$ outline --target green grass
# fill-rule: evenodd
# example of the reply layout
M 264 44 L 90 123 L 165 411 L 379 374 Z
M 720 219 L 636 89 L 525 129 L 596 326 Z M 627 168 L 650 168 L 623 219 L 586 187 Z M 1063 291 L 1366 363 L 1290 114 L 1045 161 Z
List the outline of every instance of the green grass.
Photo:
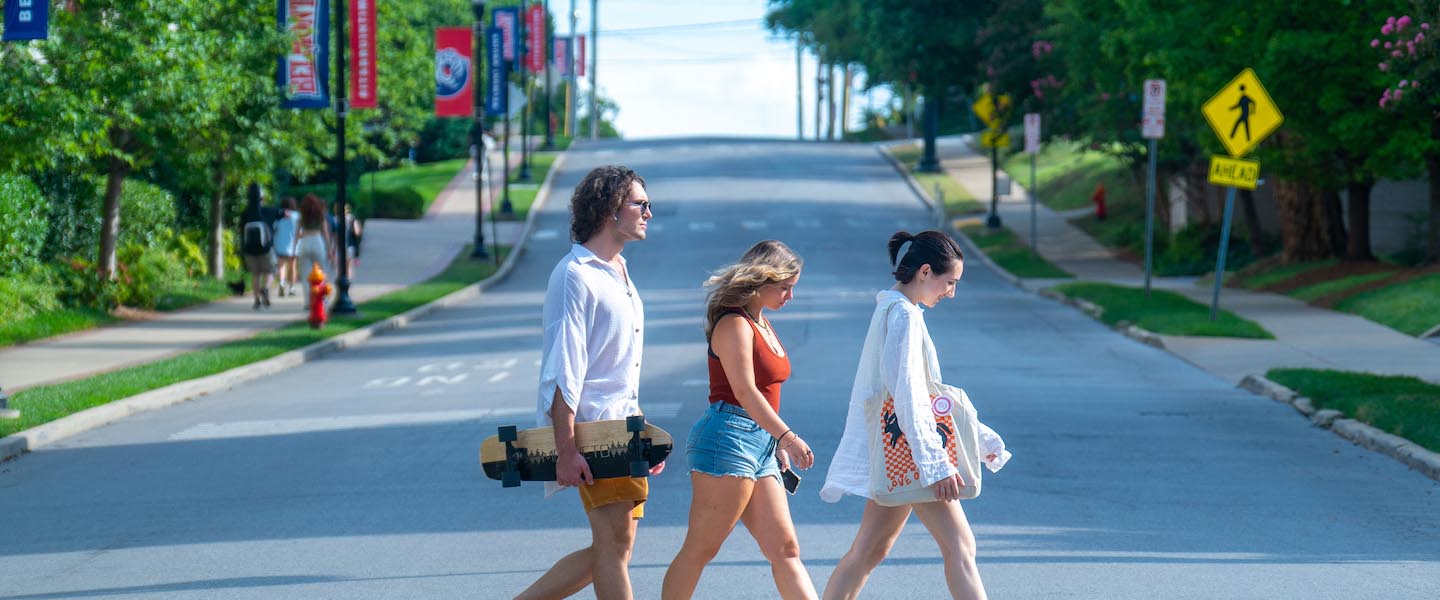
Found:
M 495 271 L 495 260 L 473 261 L 469 258 L 470 248 L 465 247 L 444 272 L 426 281 L 359 304 L 360 315 L 355 318 L 333 318 L 323 329 L 315 330 L 302 321 L 247 338 L 163 360 L 74 381 L 26 389 L 11 397 L 11 407 L 22 411 L 21 419 L 0 421 L 0 437 L 43 424 L 86 409 L 180 382 L 200 378 L 252 363 L 375 323 L 437 299 L 490 276 Z M 501 260 L 508 248 L 501 247 Z
M 1297 276 L 1319 269 L 1332 267 L 1339 263 L 1337 259 L 1330 260 L 1290 264 L 1270 268 L 1250 276 L 1240 276 L 1231 282 L 1248 289 L 1257 290 L 1270 285 L 1280 283 Z
M 160 311 L 171 311 L 211 302 L 229 297 L 232 293 L 226 284 L 222 281 L 203 276 L 198 279 L 178 283 L 171 285 L 158 301 L 155 310 Z
M 512 170 L 512 180 L 510 195 L 515 220 L 523 220 L 527 218 L 529 210 L 533 204 L 541 185 L 558 156 L 556 152 L 538 152 L 532 157 L 531 166 L 531 180 L 527 182 L 516 182 L 518 170 Z M 497 190 L 497 198 L 501 198 L 500 193 Z
M 61 309 L 39 313 L 25 318 L 0 322 L 0 347 L 9 346 L 87 329 L 117 322 L 118 319 L 102 311 L 93 309 Z
M 1172 292 L 1152 289 L 1150 298 L 1146 298 L 1143 289 L 1099 283 L 1078 282 L 1063 284 L 1050 288 L 1070 297 L 1087 300 L 1103 308 L 1100 319 L 1108 324 L 1115 325 L 1123 321 L 1132 323 L 1151 332 L 1169 335 L 1274 339 L 1273 335 L 1257 324 L 1224 310 L 1219 311 L 1216 322 L 1209 321 L 1209 307 Z
M 1412 377 L 1378 375 L 1343 371 L 1300 369 L 1271 369 L 1265 377 L 1311 399 L 1316 407 L 1338 410 L 1348 417 L 1367 423 L 1379 429 L 1408 439 L 1432 451 L 1440 452 L 1440 387 Z
M 1440 324 L 1440 274 L 1419 278 L 1359 294 L 1338 303 L 1335 309 L 1358 315 L 1410 335 L 1419 335 Z
M 1076 142 L 1052 142 L 1045 145 L 1036 157 L 1036 184 L 1039 200 L 1055 210 L 1066 210 L 1088 206 L 1097 183 L 1103 183 L 1107 190 L 1107 204 L 1112 205 L 1127 198 L 1135 198 L 1137 203 L 1143 203 L 1144 188 L 1137 185 L 1122 162 L 1113 155 L 1086 149 Z M 1001 168 L 1015 181 L 1030 187 L 1030 155 L 1016 152 L 1001 159 Z
M 934 197 L 937 187 L 943 195 L 946 216 L 951 216 L 986 211 L 986 206 L 975 198 L 953 178 L 946 173 L 924 173 L 915 171 L 922 154 L 922 148 L 915 144 L 905 144 L 892 147 L 889 150 L 906 171 L 910 173 L 927 193 Z
M 1393 276 L 1395 272 L 1380 272 L 1339 278 L 1310 285 L 1291 290 L 1287 295 L 1308 302 L 1367 283 Z
M 1018 239 L 1011 229 L 1003 227 L 996 231 L 980 224 L 961 226 L 965 235 L 999 266 L 1015 276 L 1023 278 L 1069 278 L 1073 275 L 1051 264 Z

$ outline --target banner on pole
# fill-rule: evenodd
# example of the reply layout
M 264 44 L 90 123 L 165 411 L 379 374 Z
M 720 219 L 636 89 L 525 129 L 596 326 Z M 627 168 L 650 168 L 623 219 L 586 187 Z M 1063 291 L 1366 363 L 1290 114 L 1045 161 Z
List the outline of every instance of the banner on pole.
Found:
M 492 21 L 494 26 L 501 29 L 503 37 L 503 58 L 508 63 L 516 63 L 516 44 L 518 20 L 518 7 L 508 7 L 506 8 L 495 8 L 492 12 Z
M 528 46 L 527 51 L 527 67 L 531 73 L 541 73 L 545 69 L 547 56 L 545 11 L 543 6 L 538 3 L 529 7 L 527 15 L 526 28 Z
M 282 91 L 282 106 L 286 108 L 310 109 L 327 108 L 330 102 L 328 90 L 328 63 L 329 47 L 328 0 L 278 0 L 278 20 L 280 28 L 290 36 L 290 46 L 286 54 L 280 58 L 276 81 Z
M 487 116 L 498 116 L 506 114 L 508 105 L 506 65 L 503 55 L 504 34 L 501 28 L 492 26 L 486 32 L 487 86 L 485 104 Z
M 50 0 L 8 0 L 5 4 L 3 27 L 4 31 L 0 41 L 44 40 L 48 38 L 48 10 Z
M 435 70 L 436 92 L 436 117 L 458 116 L 471 116 L 473 112 L 473 77 L 471 72 L 472 48 L 472 30 L 467 27 L 445 27 L 436 29 L 436 59 Z
M 375 0 L 351 0 L 350 9 L 350 44 L 351 76 L 349 96 L 352 108 L 377 108 L 376 37 Z
M 586 77 L 586 66 L 587 62 L 586 55 L 586 35 L 579 35 L 577 38 L 577 48 L 576 75 L 579 77 Z
M 570 71 L 570 66 L 569 64 L 571 55 L 570 46 L 570 38 L 558 36 L 553 39 L 553 58 L 552 65 L 556 70 L 559 76 L 564 77 L 569 75 Z

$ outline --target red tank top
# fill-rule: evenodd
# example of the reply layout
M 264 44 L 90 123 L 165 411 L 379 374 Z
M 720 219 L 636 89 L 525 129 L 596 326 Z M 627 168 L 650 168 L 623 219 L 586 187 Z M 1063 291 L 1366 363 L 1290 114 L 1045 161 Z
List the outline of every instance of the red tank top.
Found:
M 736 309 L 727 312 L 741 315 L 751 326 L 754 331 L 754 341 L 752 355 L 755 385 L 775 412 L 779 411 L 781 384 L 792 374 L 788 353 L 784 355 L 777 354 L 765 340 L 755 323 L 742 310 Z M 707 346 L 710 393 L 709 398 L 710 402 L 725 402 L 733 405 L 741 406 L 729 382 L 721 362 L 716 354 Z

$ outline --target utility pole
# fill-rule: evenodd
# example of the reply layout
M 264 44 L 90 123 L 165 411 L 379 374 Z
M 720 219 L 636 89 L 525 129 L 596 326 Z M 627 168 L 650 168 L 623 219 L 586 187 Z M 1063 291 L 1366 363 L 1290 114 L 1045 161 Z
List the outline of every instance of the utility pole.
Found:
M 518 42 L 518 47 L 524 49 L 520 53 L 519 59 L 522 85 L 525 95 L 525 104 L 523 108 L 520 136 L 521 140 L 521 152 L 520 169 L 517 179 L 522 182 L 531 180 L 529 169 L 529 154 L 528 135 L 530 126 L 531 93 L 529 55 L 535 50 L 529 47 L 528 40 L 530 34 L 528 25 L 529 7 L 529 0 L 522 0 L 520 7 L 519 27 L 521 32 Z
M 549 15 L 548 0 L 543 0 L 542 5 L 543 14 L 540 24 L 544 29 L 544 34 L 542 38 L 542 51 L 544 55 L 543 63 L 545 76 L 544 83 L 544 106 L 543 117 L 545 121 L 545 138 L 542 148 L 544 150 L 551 150 L 554 146 L 554 135 L 552 122 L 551 89 L 551 66 L 553 58 L 550 54 L 550 46 L 549 42 L 552 33 L 546 25 L 546 19 Z
M 797 120 L 797 140 L 803 141 L 803 73 L 802 67 L 803 49 L 799 35 L 797 33 L 796 40 L 796 90 L 797 112 L 796 116 Z
M 600 117 L 597 100 L 598 41 L 598 13 L 597 0 L 591 0 L 591 30 L 590 39 L 591 49 L 590 53 L 592 65 L 589 73 L 590 79 L 590 100 L 589 104 L 591 116 L 590 131 L 591 141 L 599 139 L 599 121 Z
M 484 139 L 485 123 L 485 111 L 483 103 L 486 88 L 484 84 L 484 68 L 480 62 L 480 50 L 488 47 L 485 41 L 485 0 L 472 0 L 474 46 L 471 55 L 471 68 L 474 121 L 472 125 L 472 157 L 475 161 L 472 178 L 475 183 L 475 194 L 476 210 L 475 231 L 471 259 L 488 259 L 489 255 L 485 247 L 483 189 L 484 180 L 482 169 L 488 161 Z
M 576 88 L 577 80 L 577 69 L 576 60 L 578 39 L 576 33 L 578 14 L 575 0 L 570 0 L 569 23 L 570 42 L 568 46 L 568 55 L 567 60 L 568 70 L 567 103 L 566 116 L 567 120 L 566 131 L 572 138 L 577 137 L 576 124 L 576 105 L 579 100 Z

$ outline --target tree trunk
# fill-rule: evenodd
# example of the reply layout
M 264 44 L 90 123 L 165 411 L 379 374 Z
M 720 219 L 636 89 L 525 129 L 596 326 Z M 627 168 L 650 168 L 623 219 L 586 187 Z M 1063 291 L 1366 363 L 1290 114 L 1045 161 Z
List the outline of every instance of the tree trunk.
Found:
M 1194 162 L 1186 171 L 1186 196 L 1187 204 L 1196 209 L 1199 214 L 1201 224 L 1209 225 L 1214 222 L 1210 208 L 1209 198 L 1212 192 L 1207 178 L 1208 168 L 1204 162 Z
M 938 93 L 925 93 L 923 111 L 923 155 L 915 170 L 919 172 L 940 172 L 941 168 L 936 153 L 936 140 L 939 128 L 940 98 Z
M 841 110 L 839 119 L 842 139 L 848 134 L 848 117 L 850 110 L 850 100 L 852 85 L 853 72 L 850 64 L 846 63 L 843 67 L 843 73 L 841 103 Z
M 1263 235 L 1252 190 L 1239 190 L 1242 210 L 1242 215 L 1245 222 L 1248 240 L 1252 256 L 1258 259 L 1264 254 Z
M 1440 262 L 1440 114 L 1432 117 L 1431 140 L 1431 150 L 1425 156 L 1428 176 L 1429 196 L 1429 226 L 1426 257 L 1429 262 Z
M 1333 256 L 1324 204 L 1318 192 L 1308 184 L 1278 179 L 1275 184 L 1275 198 L 1280 219 L 1283 262 L 1288 263 L 1320 260 Z
M 1343 204 L 1340 199 L 1339 190 L 1326 188 L 1322 192 L 1323 208 L 1325 221 L 1325 229 L 1327 233 L 1327 239 L 1332 257 L 1341 257 L 1345 255 L 1348 237 L 1345 229 Z
M 815 102 L 816 100 L 815 121 L 815 139 L 818 141 L 822 139 L 822 122 L 823 116 L 825 72 L 823 54 L 817 53 L 816 87 Z
M 1370 199 L 1374 181 L 1351 182 L 1347 187 L 1349 204 L 1348 211 L 1349 232 L 1345 257 L 1349 261 L 1375 261 L 1371 245 L 1370 218 Z
M 130 171 L 130 166 L 125 160 L 112 156 L 108 161 L 106 186 L 103 202 L 99 252 L 97 263 L 101 277 L 113 278 L 117 267 L 117 259 L 116 254 L 120 221 L 120 197 L 124 180 Z
M 208 253 L 209 271 L 212 277 L 218 280 L 223 280 L 225 276 L 224 265 L 224 214 L 223 207 L 224 193 L 226 182 L 224 170 L 217 165 L 210 205 L 210 236 Z

